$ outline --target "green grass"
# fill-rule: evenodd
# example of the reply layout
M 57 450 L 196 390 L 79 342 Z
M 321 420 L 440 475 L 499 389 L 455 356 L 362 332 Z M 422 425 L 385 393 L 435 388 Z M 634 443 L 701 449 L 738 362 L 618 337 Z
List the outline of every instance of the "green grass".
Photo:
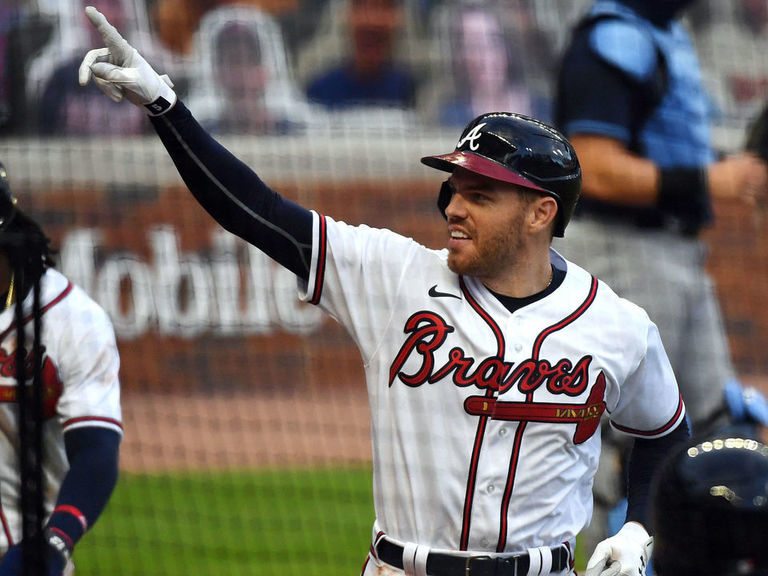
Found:
M 336 469 L 210 472 L 167 475 L 139 475 L 123 473 L 110 503 L 98 522 L 79 544 L 74 557 L 77 576 L 126 575 L 146 576 L 243 575 L 317 576 L 359 574 L 370 542 L 373 513 L 370 468 Z
M 300 469 L 256 471 L 203 472 L 167 475 L 140 475 L 123 473 L 107 509 L 93 529 L 78 545 L 75 556 L 76 576 L 240 576 L 329 576 L 358 575 L 369 546 L 373 519 L 370 467 L 346 469 Z M 586 560 L 577 546 L 577 568 L 583 568 Z

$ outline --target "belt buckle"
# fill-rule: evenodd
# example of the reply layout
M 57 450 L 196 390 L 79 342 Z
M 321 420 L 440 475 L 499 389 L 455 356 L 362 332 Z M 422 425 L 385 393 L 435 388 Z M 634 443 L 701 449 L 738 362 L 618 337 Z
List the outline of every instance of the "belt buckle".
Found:
M 471 576 L 471 567 L 470 565 L 473 560 L 481 559 L 485 559 L 492 560 L 492 557 L 488 555 L 472 555 L 466 557 L 465 564 L 465 569 L 464 576 Z

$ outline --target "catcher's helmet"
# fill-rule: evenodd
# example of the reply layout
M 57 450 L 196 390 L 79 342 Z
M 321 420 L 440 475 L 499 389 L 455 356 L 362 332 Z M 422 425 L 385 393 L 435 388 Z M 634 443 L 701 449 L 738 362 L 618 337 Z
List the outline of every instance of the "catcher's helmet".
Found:
M 6 229 L 15 216 L 16 210 L 16 200 L 13 196 L 10 187 L 7 172 L 4 165 L 0 161 L 0 231 Z
M 768 574 L 768 547 L 765 542 L 768 531 L 768 446 L 756 440 L 726 434 L 695 442 L 668 457 L 654 479 L 652 501 L 654 536 L 653 563 L 658 576 L 762 576 Z
M 420 161 L 428 166 L 451 173 L 458 166 L 478 174 L 531 189 L 552 196 L 558 203 L 558 213 L 554 231 L 555 236 L 562 237 L 575 208 L 581 189 L 581 169 L 576 153 L 569 141 L 555 129 L 535 119 L 518 114 L 496 112 L 481 115 L 468 124 L 463 131 L 454 151 L 448 154 L 424 157 Z M 450 190 L 445 184 L 441 190 L 438 205 L 443 215 L 450 199 Z

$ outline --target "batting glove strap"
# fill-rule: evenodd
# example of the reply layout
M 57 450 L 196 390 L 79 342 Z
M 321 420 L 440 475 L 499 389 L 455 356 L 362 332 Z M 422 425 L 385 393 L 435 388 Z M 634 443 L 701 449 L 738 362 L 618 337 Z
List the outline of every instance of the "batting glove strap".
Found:
M 644 576 L 646 572 L 646 567 L 652 551 L 653 539 L 639 523 L 629 522 L 624 525 L 615 536 L 609 538 L 599 543 L 589 560 L 586 569 L 586 576 Z

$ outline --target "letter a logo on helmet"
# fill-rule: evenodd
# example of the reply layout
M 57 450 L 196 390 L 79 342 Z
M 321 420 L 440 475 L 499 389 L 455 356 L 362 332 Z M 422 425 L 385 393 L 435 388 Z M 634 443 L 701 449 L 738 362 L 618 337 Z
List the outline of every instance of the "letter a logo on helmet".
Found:
M 422 157 L 421 162 L 426 165 L 449 173 L 459 167 L 487 177 L 521 186 L 553 197 L 558 203 L 558 212 L 554 230 L 554 236 L 562 237 L 575 208 L 581 190 L 581 170 L 575 151 L 569 141 L 555 129 L 533 118 L 513 113 L 495 112 L 481 115 L 468 124 L 463 131 L 454 151 L 448 154 Z M 444 185 L 437 203 L 445 216 L 446 194 L 450 194 L 449 187 Z
M 478 150 L 479 146 L 477 142 L 481 135 L 481 130 L 487 124 L 481 123 L 476 126 L 470 130 L 467 134 L 462 136 L 456 146 L 457 149 L 460 149 L 465 143 L 469 142 L 469 148 L 474 151 Z

